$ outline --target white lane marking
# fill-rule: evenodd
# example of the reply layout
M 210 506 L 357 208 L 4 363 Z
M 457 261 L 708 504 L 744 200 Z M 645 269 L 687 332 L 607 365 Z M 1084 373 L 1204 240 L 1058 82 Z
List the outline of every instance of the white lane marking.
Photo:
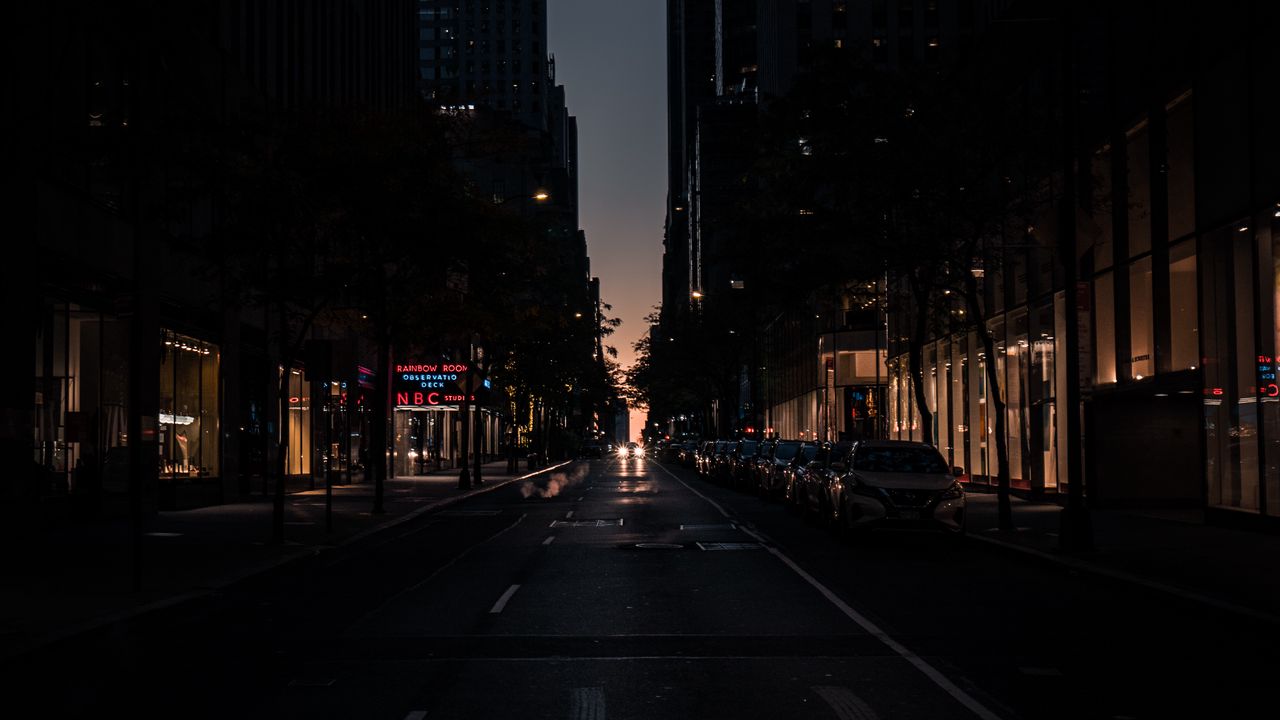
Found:
M 575 499 L 575 502 L 579 502 L 583 500 L 584 499 L 583 496 L 580 496 Z
M 820 696 L 832 709 L 840 720 L 878 720 L 878 716 L 867 703 L 853 693 L 849 688 L 837 686 L 815 686 L 811 689 Z
M 574 516 L 574 511 L 570 510 L 572 511 L 568 511 L 565 517 L 565 519 L 570 519 Z
M 426 711 L 422 711 L 413 711 L 407 714 L 404 720 L 424 720 L 427 714 Z
M 950 680 L 926 661 L 898 642 L 860 613 L 855 610 L 819 581 L 779 550 L 768 543 L 766 538 L 749 528 L 740 525 L 739 529 L 760 541 L 766 549 L 827 598 L 835 607 L 861 627 L 915 667 L 937 686 L 983 720 L 1001 720 L 997 715 Z M 666 468 L 658 464 L 661 469 L 688 489 L 714 506 L 726 517 L 731 517 L 722 507 L 699 492 Z
M 590 687 L 588 688 L 575 688 L 572 693 L 570 712 L 570 720 L 606 720 L 605 698 L 603 688 L 599 687 Z
M 542 545 L 548 545 L 552 543 L 555 539 L 554 535 L 546 538 L 542 543 Z
M 510 599 L 521 586 L 518 584 L 513 584 L 508 588 L 489 611 L 490 614 L 498 614 L 502 612 Z

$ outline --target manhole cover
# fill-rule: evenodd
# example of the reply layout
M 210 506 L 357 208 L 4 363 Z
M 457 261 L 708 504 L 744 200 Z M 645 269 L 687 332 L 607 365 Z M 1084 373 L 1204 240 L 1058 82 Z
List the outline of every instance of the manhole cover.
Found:
M 721 550 L 757 550 L 762 549 L 761 543 L 747 542 L 740 543 L 730 542 L 696 542 L 697 546 L 702 550 L 706 551 Z
M 623 519 L 618 519 L 604 520 L 574 519 L 572 520 L 561 520 L 553 521 L 549 526 L 553 528 L 564 527 L 610 527 L 623 525 Z
M 638 543 L 634 546 L 641 549 L 684 549 L 684 546 L 680 544 L 666 543 Z

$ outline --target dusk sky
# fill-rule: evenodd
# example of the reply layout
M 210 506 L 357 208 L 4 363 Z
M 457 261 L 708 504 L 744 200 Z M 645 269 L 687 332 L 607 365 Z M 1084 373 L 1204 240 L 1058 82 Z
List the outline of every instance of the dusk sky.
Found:
M 665 4 L 660 0 L 548 0 L 548 45 L 556 60 L 557 81 L 566 87 L 569 110 L 578 118 L 579 140 L 581 226 L 586 232 L 592 272 L 601 279 L 601 295 L 624 324 L 608 341 L 618 349 L 622 367 L 630 366 L 634 356 L 632 345 L 648 329 L 644 319 L 661 298 L 661 265 L 666 186 Z M 635 437 L 645 418 L 633 409 L 630 433 Z

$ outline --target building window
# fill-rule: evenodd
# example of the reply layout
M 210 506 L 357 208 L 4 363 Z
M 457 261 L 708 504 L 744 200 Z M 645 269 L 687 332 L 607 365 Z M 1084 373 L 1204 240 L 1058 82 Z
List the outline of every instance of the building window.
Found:
M 1130 132 L 1126 145 L 1128 189 L 1127 215 L 1128 219 L 1128 241 L 1129 257 L 1135 257 L 1151 250 L 1150 210 L 1149 133 L 1145 121 L 1138 128 Z
M 1131 263 L 1129 271 L 1130 300 L 1129 304 L 1130 328 L 1129 369 L 1131 378 L 1137 380 L 1152 376 L 1155 369 L 1153 354 L 1152 277 L 1152 258 L 1148 256 Z
M 1228 439 L 1232 457 L 1236 460 L 1229 482 L 1219 501 L 1225 506 L 1256 512 L 1259 508 L 1259 456 L 1258 437 L 1257 350 L 1254 335 L 1255 312 L 1253 279 L 1257 253 L 1252 230 L 1246 227 L 1244 232 L 1233 231 L 1233 264 L 1234 318 L 1236 326 L 1235 351 L 1236 380 L 1235 397 L 1236 404 Z
M 1096 383 L 1100 385 L 1116 383 L 1116 366 L 1114 307 L 1114 281 L 1112 273 L 1108 272 L 1096 277 L 1094 284 L 1096 371 Z
M 1176 371 L 1194 369 L 1199 365 L 1199 352 L 1196 259 L 1195 239 L 1174 245 L 1170 250 L 1170 312 L 1171 328 L 1170 369 Z M 1276 269 L 1280 278 L 1280 268 Z
M 1114 262 L 1112 212 L 1112 155 L 1110 146 L 1105 146 L 1094 154 L 1091 168 L 1094 191 L 1091 201 L 1092 209 L 1093 259 L 1094 267 L 1098 270 L 1110 268 Z
M 1171 238 L 1179 238 L 1193 233 L 1195 229 L 1195 202 L 1192 112 L 1192 103 L 1188 94 L 1170 110 L 1166 121 L 1167 141 L 1166 165 L 1168 174 L 1168 230 Z
M 303 377 L 300 369 L 291 369 L 288 381 L 288 449 L 286 459 L 286 474 L 291 475 L 309 475 L 311 471 L 311 383 Z
M 220 353 L 216 345 L 170 331 L 164 331 L 159 382 L 160 403 L 158 433 L 161 457 L 161 479 L 214 477 L 218 475 L 220 442 L 218 389 Z

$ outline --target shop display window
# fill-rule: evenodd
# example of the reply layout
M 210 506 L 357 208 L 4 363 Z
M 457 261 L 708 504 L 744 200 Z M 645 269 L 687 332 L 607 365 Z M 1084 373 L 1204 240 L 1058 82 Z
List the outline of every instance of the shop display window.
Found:
M 160 478 L 170 479 L 218 477 L 220 443 L 218 385 L 220 356 L 218 347 L 207 342 L 166 330 L 163 334 L 162 356 L 159 379 L 160 403 L 158 434 L 160 457 Z

